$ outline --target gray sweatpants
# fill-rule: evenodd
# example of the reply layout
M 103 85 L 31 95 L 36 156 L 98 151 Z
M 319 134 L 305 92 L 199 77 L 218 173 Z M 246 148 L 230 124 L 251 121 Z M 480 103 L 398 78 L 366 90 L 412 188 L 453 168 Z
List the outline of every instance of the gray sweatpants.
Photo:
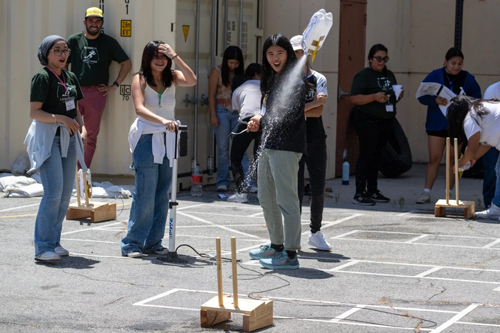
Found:
M 287 151 L 264 149 L 259 159 L 258 166 L 258 197 L 262 208 L 272 244 L 278 245 L 283 244 L 286 250 L 299 250 L 301 247 L 300 243 L 301 235 L 301 219 L 297 187 L 299 162 L 303 153 Z M 284 219 L 284 225 L 283 227 L 282 214 Z

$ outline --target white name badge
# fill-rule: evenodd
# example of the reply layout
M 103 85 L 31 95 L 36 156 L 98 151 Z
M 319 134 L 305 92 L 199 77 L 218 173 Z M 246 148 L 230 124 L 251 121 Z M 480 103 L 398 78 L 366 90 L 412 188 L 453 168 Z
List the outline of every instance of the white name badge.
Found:
M 72 98 L 70 99 L 66 101 L 65 100 L 66 107 L 66 111 L 69 111 L 75 109 L 75 103 L 74 98 Z
M 394 112 L 394 108 L 392 104 L 386 104 L 386 111 L 389 112 Z

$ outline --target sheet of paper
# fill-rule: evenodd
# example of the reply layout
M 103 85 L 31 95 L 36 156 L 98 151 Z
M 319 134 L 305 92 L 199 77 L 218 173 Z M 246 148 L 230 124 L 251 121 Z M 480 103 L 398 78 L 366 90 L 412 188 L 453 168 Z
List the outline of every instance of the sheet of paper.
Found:
M 402 85 L 394 85 L 392 86 L 395 94 L 396 100 L 399 100 L 399 97 L 401 93 L 403 90 L 403 89 Z
M 416 93 L 416 98 L 427 95 L 431 95 L 436 96 L 438 92 L 442 85 L 437 83 L 434 83 L 425 82 L 421 83 Z

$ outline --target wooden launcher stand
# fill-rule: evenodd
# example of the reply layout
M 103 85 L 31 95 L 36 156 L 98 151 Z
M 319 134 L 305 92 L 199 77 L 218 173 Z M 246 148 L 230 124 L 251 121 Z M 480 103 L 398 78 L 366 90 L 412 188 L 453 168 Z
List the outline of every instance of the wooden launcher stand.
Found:
M 446 208 L 464 208 L 464 217 L 469 218 L 473 217 L 475 213 L 475 201 L 459 201 L 459 182 L 458 159 L 458 145 L 457 138 L 454 139 L 454 166 L 455 180 L 456 200 L 450 202 L 449 194 L 450 186 L 450 142 L 449 136 L 446 140 L 446 199 L 439 199 L 435 205 L 435 217 L 441 217 L 446 216 Z
M 93 202 L 89 202 L 89 192 L 87 180 L 85 172 L 82 172 L 85 195 L 85 203 L 83 206 L 81 203 L 80 188 L 78 177 L 78 170 L 75 175 L 76 190 L 77 196 L 77 203 L 70 204 L 70 205 L 66 214 L 66 220 L 75 220 L 89 218 L 91 222 L 99 222 L 108 220 L 112 220 L 116 219 L 116 203 Z
M 218 297 L 216 296 L 202 305 L 200 313 L 201 319 L 201 327 L 210 327 L 216 324 L 231 319 L 231 312 L 239 313 L 243 313 L 243 331 L 250 332 L 273 324 L 273 300 L 262 301 L 250 299 L 239 300 L 238 297 L 236 255 L 236 239 L 232 236 L 231 241 L 232 269 L 233 291 L 233 297 L 223 295 L 222 286 L 221 244 L 220 238 L 216 238 L 217 264 Z

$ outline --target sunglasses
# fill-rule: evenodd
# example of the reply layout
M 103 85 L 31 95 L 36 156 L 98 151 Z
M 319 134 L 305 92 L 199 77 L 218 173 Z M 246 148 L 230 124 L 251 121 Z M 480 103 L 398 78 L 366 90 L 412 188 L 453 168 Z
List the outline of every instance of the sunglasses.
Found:
M 390 58 L 388 56 L 384 57 L 377 56 L 373 57 L 377 62 L 381 62 L 383 61 L 387 63 L 388 62 Z

